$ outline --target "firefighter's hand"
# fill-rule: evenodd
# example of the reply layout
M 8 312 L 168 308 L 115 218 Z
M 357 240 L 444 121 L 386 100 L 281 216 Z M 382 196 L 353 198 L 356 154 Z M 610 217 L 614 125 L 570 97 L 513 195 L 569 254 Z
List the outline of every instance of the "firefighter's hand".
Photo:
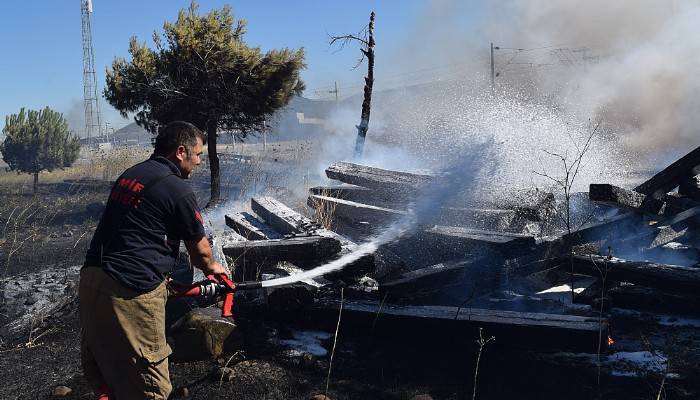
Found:
M 228 276 L 229 274 L 225 267 L 219 263 L 215 261 L 203 268 L 202 269 L 206 276 L 207 275 L 215 275 L 222 274 Z

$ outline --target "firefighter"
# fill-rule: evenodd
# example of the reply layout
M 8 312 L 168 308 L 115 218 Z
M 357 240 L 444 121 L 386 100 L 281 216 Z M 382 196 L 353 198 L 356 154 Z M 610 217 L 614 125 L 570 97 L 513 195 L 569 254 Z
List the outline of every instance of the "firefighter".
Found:
M 206 274 L 226 273 L 225 268 L 213 260 L 211 248 L 204 232 L 202 217 L 191 187 L 184 181 L 201 162 L 200 157 L 207 138 L 203 132 L 190 123 L 175 121 L 160 129 L 150 158 L 127 169 L 116 181 L 109 196 L 106 207 L 90 244 L 80 276 L 79 295 L 81 330 L 81 362 L 85 377 L 96 389 L 101 399 L 167 399 L 172 389 L 169 377 L 168 360 L 171 350 L 166 342 L 165 329 L 166 277 L 173 267 L 179 252 L 180 240 L 184 241 L 193 265 L 199 268 Z

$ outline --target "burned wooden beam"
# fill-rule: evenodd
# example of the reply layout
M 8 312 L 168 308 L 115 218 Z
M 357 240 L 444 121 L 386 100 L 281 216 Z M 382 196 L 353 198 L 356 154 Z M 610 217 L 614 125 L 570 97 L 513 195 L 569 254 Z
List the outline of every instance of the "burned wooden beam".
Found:
M 389 221 L 395 220 L 408 214 L 404 211 L 397 210 L 364 204 L 332 197 L 316 195 L 312 195 L 308 197 L 307 204 L 314 209 L 321 209 L 324 215 L 330 216 L 334 218 L 341 218 L 350 221 L 371 221 L 375 223 L 385 223 Z
M 624 284 L 612 286 L 606 293 L 613 307 L 660 313 L 670 313 L 676 315 L 700 315 L 700 310 L 697 306 L 700 297 L 695 293 L 679 293 L 674 290 L 666 290 L 655 288 L 650 288 L 634 284 L 624 283 Z
M 692 226 L 696 226 L 700 225 L 700 206 L 697 206 L 677 214 L 668 220 L 666 221 L 662 221 L 662 224 L 672 227 L 676 230 L 680 230 L 685 229 Z
M 632 234 L 615 236 L 611 237 L 606 240 L 606 247 L 608 247 L 616 254 L 626 257 L 632 256 L 632 260 L 644 252 L 653 250 L 672 242 L 676 241 L 685 235 L 686 230 L 677 230 L 670 226 L 642 226 Z
M 498 341 L 506 346 L 536 349 L 583 351 L 595 353 L 599 348 L 603 349 L 607 348 L 608 326 L 608 319 L 592 317 L 511 311 L 453 306 L 420 306 L 387 304 L 383 302 L 357 301 L 345 301 L 343 307 L 346 335 L 351 334 L 350 330 L 362 334 L 368 329 L 375 328 L 379 333 L 388 336 L 393 343 L 406 341 L 414 342 L 431 334 L 438 342 L 443 341 L 454 344 L 451 334 L 461 338 L 477 336 L 480 327 L 489 335 L 494 335 Z M 330 326 L 337 317 L 339 302 L 327 300 L 316 304 L 313 310 L 321 314 L 315 321 L 328 320 Z
M 332 238 L 338 241 L 341 246 L 341 250 L 338 256 L 343 256 L 357 249 L 358 245 L 347 238 L 332 231 L 321 227 L 319 223 L 315 223 L 308 218 L 300 214 L 273 198 L 269 197 L 251 198 L 251 206 L 254 212 L 281 233 L 291 235 L 303 233 Z M 374 269 L 374 258 L 373 254 L 368 254 L 344 267 L 340 274 L 334 276 L 362 274 Z
M 656 214 L 661 209 L 663 202 L 652 197 L 630 190 L 608 184 L 590 184 L 589 191 L 589 200 L 611 206 L 620 207 L 652 214 Z
M 589 196 L 590 200 L 610 206 L 625 208 L 634 211 L 638 211 L 649 214 L 657 214 L 665 204 L 664 214 L 666 215 L 679 213 L 693 207 L 700 205 L 700 203 L 688 198 L 674 194 L 666 194 L 654 197 L 608 184 L 590 184 Z
M 513 210 L 474 208 L 444 207 L 436 212 L 435 222 L 444 225 L 458 225 L 478 229 L 485 229 L 503 231 L 507 231 L 516 220 L 518 214 Z
M 631 212 L 627 212 L 603 219 L 602 221 L 597 221 L 585 224 L 569 234 L 564 234 L 559 241 L 567 242 L 574 244 L 580 244 L 605 239 L 616 236 L 625 235 L 630 233 L 642 226 L 640 217 Z
M 574 273 L 596 277 L 604 276 L 608 279 L 615 281 L 628 282 L 645 286 L 673 290 L 680 290 L 694 292 L 700 290 L 700 270 L 694 268 L 637 261 L 629 261 L 621 259 L 594 255 L 574 255 L 573 260 Z M 567 262 L 561 266 L 567 270 L 571 267 Z
M 527 235 L 511 233 L 507 233 L 450 226 L 436 225 L 423 231 L 433 241 L 435 245 L 443 249 L 478 250 L 495 250 L 504 253 L 520 253 L 533 247 L 536 243 L 534 237 Z
M 531 221 L 542 221 L 547 220 L 554 206 L 555 201 L 554 194 L 536 189 L 515 190 L 504 193 L 503 198 L 497 200 L 495 204 L 501 209 L 511 210 L 515 211 L 517 215 L 521 216 Z
M 696 175 L 700 173 L 697 169 L 700 164 L 700 146 L 692 151 L 646 181 L 635 188 L 634 191 L 648 195 L 652 195 L 655 197 L 662 195 L 677 187 L 688 177 Z
M 678 194 L 686 196 L 696 201 L 700 201 L 700 174 L 691 177 L 682 182 L 679 186 Z
M 279 232 L 286 235 L 303 233 L 317 229 L 319 225 L 314 223 L 310 220 L 288 207 L 284 204 L 271 197 L 260 197 L 258 198 L 251 198 L 251 207 L 254 212 L 266 222 Z
M 406 204 L 410 202 L 410 198 L 397 196 L 367 188 L 354 185 L 338 185 L 316 186 L 309 189 L 310 195 L 316 195 L 330 197 L 357 202 L 366 204 L 379 205 L 390 203 Z
M 398 196 L 403 196 L 415 194 L 423 187 L 431 182 L 433 177 L 429 175 L 414 174 L 371 167 L 363 165 L 346 162 L 339 162 L 332 165 L 326 169 L 326 174 L 328 178 L 338 180 L 345 183 L 351 184 L 373 189 L 389 195 L 393 193 Z
M 672 216 L 686 210 L 700 205 L 700 202 L 692 199 L 688 197 L 680 195 L 672 192 L 665 195 L 662 198 L 665 203 L 665 206 L 662 214 L 667 217 Z
M 237 233 L 248 240 L 255 240 L 278 239 L 283 237 L 271 227 L 266 225 L 250 214 L 246 212 L 241 212 L 239 213 L 229 214 L 225 215 L 225 219 L 226 225 L 233 229 Z
M 380 283 L 379 288 L 379 297 L 390 303 L 398 303 L 446 305 L 460 305 L 469 299 L 486 293 L 498 287 L 499 277 L 498 264 L 481 256 L 470 260 L 460 260 L 441 263 L 403 273 L 394 280 Z
M 300 265 L 327 258 L 336 254 L 342 249 L 339 241 L 333 238 L 318 236 L 307 236 L 305 237 L 297 237 L 285 239 L 280 239 L 245 241 L 233 243 L 229 243 L 222 249 L 225 255 L 232 258 L 235 263 L 256 263 L 286 261 Z
M 641 257 L 647 260 L 652 260 L 659 263 L 690 266 L 700 262 L 700 249 L 672 241 L 663 245 L 654 247 L 641 249 L 640 254 Z

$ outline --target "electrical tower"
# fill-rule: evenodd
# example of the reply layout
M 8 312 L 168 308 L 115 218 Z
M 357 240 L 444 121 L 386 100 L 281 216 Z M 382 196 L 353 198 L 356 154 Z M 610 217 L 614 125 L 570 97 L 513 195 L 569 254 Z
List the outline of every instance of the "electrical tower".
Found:
M 85 121 L 85 134 L 87 138 L 88 146 L 92 145 L 92 141 L 93 137 L 101 137 L 101 123 L 97 90 L 94 56 L 92 41 L 91 23 L 92 5 L 92 0 L 80 0 L 81 4 L 82 37 L 83 53 L 83 75 L 84 97 Z

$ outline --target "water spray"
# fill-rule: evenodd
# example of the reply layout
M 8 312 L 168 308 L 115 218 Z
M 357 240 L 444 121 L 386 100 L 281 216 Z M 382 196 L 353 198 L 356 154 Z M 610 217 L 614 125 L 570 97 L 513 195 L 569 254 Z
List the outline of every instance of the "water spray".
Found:
M 380 235 L 360 245 L 352 251 L 335 260 L 305 272 L 285 277 L 262 281 L 255 281 L 236 283 L 224 274 L 209 275 L 206 280 L 192 284 L 182 284 L 171 281 L 169 285 L 175 297 L 191 297 L 209 300 L 216 297 L 223 296 L 222 317 L 233 317 L 233 302 L 235 292 L 239 290 L 252 290 L 264 288 L 278 287 L 292 284 L 307 279 L 315 278 L 340 269 L 369 254 L 373 253 L 382 245 L 397 239 L 409 231 L 416 222 L 411 213 L 393 224 Z
M 390 226 L 381 234 L 359 245 L 352 251 L 344 255 L 337 259 L 307 271 L 289 276 L 267 280 L 261 282 L 261 287 L 265 288 L 283 286 L 298 282 L 302 280 L 314 278 L 339 270 L 365 256 L 373 253 L 382 245 L 397 239 L 409 231 L 411 227 L 416 223 L 413 214 L 409 214 Z

